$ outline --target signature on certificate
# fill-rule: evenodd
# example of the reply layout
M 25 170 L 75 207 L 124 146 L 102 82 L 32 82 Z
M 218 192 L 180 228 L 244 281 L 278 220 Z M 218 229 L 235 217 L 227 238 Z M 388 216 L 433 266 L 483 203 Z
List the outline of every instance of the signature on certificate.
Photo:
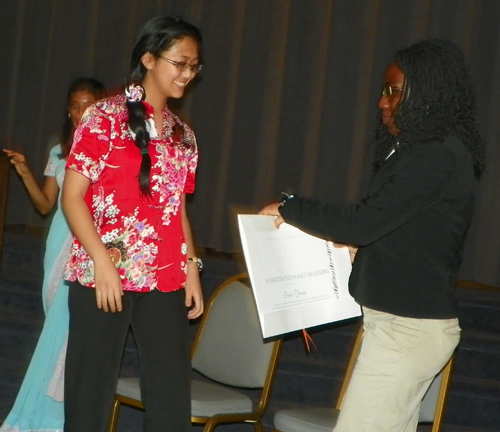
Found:
M 296 289 L 294 289 L 294 290 L 290 292 L 288 291 L 284 291 L 284 298 L 305 298 L 307 294 L 307 291 L 300 290 Z

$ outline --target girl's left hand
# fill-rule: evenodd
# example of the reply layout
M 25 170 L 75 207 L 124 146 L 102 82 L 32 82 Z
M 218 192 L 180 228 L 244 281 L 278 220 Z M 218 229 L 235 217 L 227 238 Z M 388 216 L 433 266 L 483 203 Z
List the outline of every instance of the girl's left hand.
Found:
M 202 315 L 204 310 L 203 297 L 199 273 L 197 265 L 188 265 L 188 270 L 186 283 L 185 290 L 186 297 L 185 302 L 185 306 L 189 309 L 188 314 L 188 319 L 193 319 L 197 318 Z

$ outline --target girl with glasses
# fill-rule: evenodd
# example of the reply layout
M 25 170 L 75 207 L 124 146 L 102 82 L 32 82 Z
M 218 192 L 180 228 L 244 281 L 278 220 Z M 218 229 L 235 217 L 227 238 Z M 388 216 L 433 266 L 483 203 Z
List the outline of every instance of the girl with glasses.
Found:
M 70 324 L 66 369 L 66 432 L 107 431 L 126 334 L 131 326 L 137 344 L 141 368 L 141 394 L 145 409 L 145 423 L 148 431 L 190 431 L 190 365 L 187 335 L 188 319 L 198 318 L 204 312 L 199 273 L 200 260 L 196 257 L 186 206 L 186 194 L 193 192 L 198 155 L 195 137 L 191 129 L 167 108 L 168 98 L 180 98 L 201 67 L 201 34 L 196 27 L 176 17 L 160 16 L 149 21 L 141 31 L 132 53 L 131 85 L 120 95 L 102 100 L 86 113 L 75 135 L 75 142 L 67 164 L 66 180 L 63 191 L 63 206 L 75 237 L 66 271 L 67 280 L 72 281 L 69 294 Z

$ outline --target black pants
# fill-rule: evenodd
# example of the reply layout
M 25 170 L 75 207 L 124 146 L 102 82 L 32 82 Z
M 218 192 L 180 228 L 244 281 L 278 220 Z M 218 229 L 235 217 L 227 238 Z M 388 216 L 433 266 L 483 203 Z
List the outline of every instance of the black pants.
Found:
M 123 310 L 115 313 L 105 312 L 97 308 L 94 289 L 73 283 L 69 291 L 70 324 L 65 373 L 65 432 L 107 432 L 125 341 L 130 324 L 138 349 L 141 368 L 141 395 L 145 410 L 145 432 L 191 431 L 190 414 L 190 377 L 191 369 L 187 339 L 187 313 L 184 303 L 185 294 L 183 289 L 166 293 L 155 290 L 147 293 L 126 292 L 122 298 Z

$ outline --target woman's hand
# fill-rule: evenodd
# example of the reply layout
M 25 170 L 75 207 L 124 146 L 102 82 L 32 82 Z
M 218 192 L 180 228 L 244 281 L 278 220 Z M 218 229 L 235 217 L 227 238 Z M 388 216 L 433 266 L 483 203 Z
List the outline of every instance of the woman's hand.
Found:
M 7 149 L 3 149 L 4 153 L 9 157 L 17 172 L 20 176 L 25 186 L 31 200 L 38 211 L 43 215 L 48 214 L 55 206 L 59 192 L 59 187 L 56 178 L 50 176 L 45 178 L 42 188 L 40 188 L 34 175 L 29 166 L 26 156 L 22 153 Z
M 188 314 L 188 319 L 193 319 L 197 318 L 203 314 L 204 308 L 203 297 L 198 267 L 199 266 L 195 263 L 191 264 L 188 264 L 188 270 L 185 291 L 186 296 L 185 301 L 185 306 L 189 309 Z
M 356 247 L 350 246 L 346 246 L 348 247 L 351 261 L 351 263 L 353 263 L 358 250 L 358 248 Z
M 282 205 L 279 203 L 273 203 L 266 206 L 260 210 L 258 214 L 261 215 L 266 215 L 277 216 L 277 217 L 274 222 L 276 228 L 279 228 L 282 223 L 284 223 L 284 219 L 283 218 L 280 214 L 278 209 Z
M 187 264 L 187 276 L 185 288 L 185 306 L 189 308 L 188 315 L 188 319 L 194 319 L 200 316 L 203 312 L 204 308 L 202 291 L 198 266 L 197 262 L 191 264 Z M 187 250 L 188 257 L 193 257 L 195 254 L 195 248 L 190 224 L 186 207 L 186 197 L 184 193 L 181 198 L 182 224 Z
M 353 264 L 358 248 L 353 246 L 337 243 L 334 243 L 334 246 L 338 248 L 347 247 L 349 251 L 351 264 L 352 262 Z
M 26 156 L 22 153 L 7 149 L 3 149 L 3 151 L 10 159 L 11 164 L 13 164 L 18 174 L 22 177 L 32 174 Z
M 105 312 L 122 312 L 122 303 L 123 289 L 120 276 L 115 266 L 108 255 L 94 263 L 95 275 L 94 273 L 97 307 Z

